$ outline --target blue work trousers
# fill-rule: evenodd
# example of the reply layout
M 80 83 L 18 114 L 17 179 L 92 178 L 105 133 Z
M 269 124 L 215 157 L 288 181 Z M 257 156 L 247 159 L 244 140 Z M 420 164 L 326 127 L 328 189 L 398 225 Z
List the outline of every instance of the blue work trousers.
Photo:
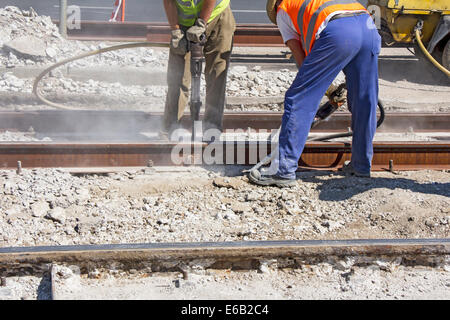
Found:
M 376 112 L 378 101 L 378 57 L 381 47 L 381 39 L 371 17 L 367 14 L 340 18 L 329 22 L 316 41 L 310 53 L 305 59 L 293 83 L 285 94 L 284 111 L 279 139 L 279 165 L 277 175 L 286 178 L 295 179 L 295 173 L 309 133 L 311 125 L 320 103 L 326 91 L 341 70 L 345 73 L 348 92 L 347 99 L 349 108 L 352 114 L 352 121 L 351 125 L 353 133 L 352 144 L 352 165 L 358 173 L 366 173 L 370 172 L 373 153 L 373 139 L 376 129 Z

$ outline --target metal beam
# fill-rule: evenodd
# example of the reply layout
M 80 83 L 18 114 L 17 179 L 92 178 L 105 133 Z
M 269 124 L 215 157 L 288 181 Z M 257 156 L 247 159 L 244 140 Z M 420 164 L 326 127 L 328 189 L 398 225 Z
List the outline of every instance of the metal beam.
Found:
M 208 150 L 214 149 L 218 153 L 215 164 L 244 165 L 253 165 L 266 154 L 260 154 L 260 149 L 270 151 L 270 144 L 266 142 L 240 142 L 231 141 L 211 144 L 201 143 L 195 144 L 166 142 L 144 143 L 0 143 L 0 168 L 16 168 L 19 160 L 22 168 L 53 167 L 77 168 L 82 167 L 144 167 L 150 164 L 157 166 L 183 166 L 195 164 L 204 164 L 204 155 L 210 155 L 204 150 L 208 145 Z M 374 144 L 373 170 L 387 170 L 391 161 L 395 165 L 394 170 L 409 169 L 450 169 L 450 144 L 442 142 L 411 143 L 397 142 L 379 142 Z M 299 163 L 300 168 L 324 169 L 331 170 L 340 168 L 345 161 L 351 159 L 351 143 L 310 142 L 306 145 Z M 179 149 L 182 158 L 177 165 L 172 161 L 172 154 L 175 148 Z
M 329 262 L 351 256 L 359 259 L 367 264 L 370 259 L 400 257 L 416 265 L 428 265 L 436 263 L 450 253 L 450 239 L 382 239 L 358 240 L 304 240 L 270 241 L 228 242 L 174 243 L 125 244 L 24 247 L 0 248 L 0 272 L 5 275 L 13 273 L 24 268 L 30 272 L 46 272 L 49 264 L 56 263 L 75 264 L 85 268 L 96 266 L 109 266 L 113 263 L 119 263 L 121 268 L 132 268 L 136 269 L 151 266 L 152 270 L 171 271 L 180 271 L 180 265 L 187 265 L 192 261 L 202 259 L 211 261 L 205 268 L 225 268 L 248 269 L 259 267 L 259 261 L 273 259 L 283 262 L 283 267 L 297 267 L 303 263 L 315 263 L 325 260 Z

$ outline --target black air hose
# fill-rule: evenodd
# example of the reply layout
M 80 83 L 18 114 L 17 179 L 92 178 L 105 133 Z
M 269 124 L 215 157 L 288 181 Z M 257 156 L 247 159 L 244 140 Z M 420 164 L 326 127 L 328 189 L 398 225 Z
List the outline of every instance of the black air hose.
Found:
M 335 134 L 319 137 L 311 138 L 306 141 L 323 141 L 332 139 L 345 137 L 349 137 L 353 135 L 353 131 L 349 131 L 349 132 Z M 385 112 L 383 104 L 379 99 L 378 102 L 378 108 L 380 111 L 380 116 L 377 122 L 377 128 L 381 126 L 381 125 L 384 121 L 385 117 Z

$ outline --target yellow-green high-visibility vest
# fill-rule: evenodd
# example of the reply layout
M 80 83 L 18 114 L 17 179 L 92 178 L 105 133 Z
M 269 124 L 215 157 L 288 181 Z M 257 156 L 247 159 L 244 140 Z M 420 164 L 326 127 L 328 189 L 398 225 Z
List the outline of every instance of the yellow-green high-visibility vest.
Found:
M 178 14 L 178 21 L 181 25 L 189 27 L 193 25 L 198 17 L 202 9 L 204 0 L 175 0 L 177 8 Z M 216 0 L 216 5 L 208 21 L 208 23 L 213 20 L 229 6 L 230 0 Z

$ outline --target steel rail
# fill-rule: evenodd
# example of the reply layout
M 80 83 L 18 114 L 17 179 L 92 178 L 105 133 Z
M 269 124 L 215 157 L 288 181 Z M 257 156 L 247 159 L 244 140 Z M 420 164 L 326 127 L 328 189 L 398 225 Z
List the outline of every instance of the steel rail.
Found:
M 120 22 L 122 23 L 113 22 L 93 21 L 80 21 L 80 29 L 75 29 L 67 30 L 68 39 L 77 40 L 114 41 L 124 41 L 135 42 L 146 41 L 158 43 L 169 43 L 170 37 L 170 28 L 168 24 L 164 23 Z M 279 30 L 275 25 L 265 24 L 238 24 L 234 36 L 234 46 L 284 46 Z M 54 24 L 59 24 L 59 20 L 53 20 Z
M 0 168 L 16 168 L 19 160 L 23 168 L 48 168 L 63 167 L 67 168 L 94 167 L 144 167 L 149 165 L 158 166 L 180 166 L 201 165 L 206 164 L 204 154 L 215 160 L 213 164 L 246 165 L 251 165 L 256 163 L 270 151 L 270 142 L 251 142 L 228 141 L 210 144 L 202 143 L 191 144 L 190 141 L 185 143 L 166 142 L 144 143 L 16 143 L 0 143 Z M 387 170 L 394 165 L 394 170 L 438 169 L 445 170 L 450 169 L 450 144 L 442 142 L 376 142 L 374 146 L 373 170 Z M 306 144 L 305 148 L 299 163 L 300 168 L 308 168 L 334 170 L 339 168 L 346 160 L 350 160 L 351 154 L 351 143 L 321 142 L 311 142 Z
M 141 135 L 142 131 L 157 132 L 163 113 L 151 113 L 131 111 L 52 111 L 14 112 L 0 112 L 0 130 L 27 131 L 31 126 L 40 136 L 61 137 L 77 142 L 63 143 L 59 142 L 43 143 L 39 142 L 25 143 L 8 142 L 0 143 L 0 168 L 16 168 L 19 160 L 24 168 L 47 167 L 85 168 L 90 167 L 140 167 L 149 165 L 162 166 L 174 165 L 170 155 L 178 143 L 149 142 L 150 138 Z M 448 141 L 433 142 L 376 142 L 374 147 L 373 170 L 387 170 L 394 165 L 396 170 L 435 169 L 450 169 L 450 145 Z M 308 142 L 299 163 L 300 168 L 331 169 L 338 169 L 346 160 L 350 160 L 351 144 L 342 142 Z M 387 114 L 385 122 L 378 132 L 398 132 L 399 128 L 407 132 L 409 127 L 416 132 L 438 132 L 447 133 L 450 114 L 394 114 Z M 265 156 L 264 152 L 270 152 L 270 145 L 262 141 L 237 142 L 229 141 L 209 146 L 223 152 L 222 160 L 218 156 L 216 163 L 252 165 Z M 244 131 L 250 128 L 256 131 L 279 128 L 282 114 L 269 112 L 247 112 L 245 113 L 226 113 L 224 117 L 224 129 L 240 129 Z M 314 128 L 313 132 L 329 132 L 342 131 L 350 125 L 350 113 L 335 113 L 331 119 Z M 207 144 L 196 144 L 195 148 L 189 144 L 181 145 L 185 158 L 180 165 L 190 165 L 196 159 L 201 164 L 201 155 L 206 148 Z M 185 114 L 181 121 L 187 129 L 190 125 L 189 114 Z M 90 143 L 79 141 L 96 141 Z
M 121 264 L 123 268 L 143 268 L 151 266 L 153 271 L 179 271 L 182 265 L 186 266 L 190 263 L 197 260 L 210 260 L 208 267 L 213 268 L 226 268 L 243 269 L 258 266 L 261 261 L 273 259 L 279 261 L 283 260 L 283 267 L 294 267 L 305 262 L 330 261 L 347 257 L 356 257 L 360 259 L 360 263 L 367 264 L 370 258 L 383 258 L 402 257 L 406 263 L 421 265 L 425 264 L 448 263 L 447 259 L 450 252 L 450 239 L 355 239 L 351 240 L 296 240 L 274 241 L 222 242 L 165 243 L 123 244 L 93 245 L 54 246 L 22 247 L 12 247 L 0 248 L 0 274 L 11 274 L 18 270 L 43 271 L 50 264 L 57 263 L 82 265 L 81 267 L 106 266 Z
M 131 22 L 84 21 L 80 21 L 80 29 L 75 29 L 67 30 L 68 35 L 68 39 L 75 40 L 110 41 L 134 41 L 138 42 L 145 41 L 168 43 L 170 36 L 170 29 L 167 23 Z M 234 46 L 275 47 L 285 46 L 278 28 L 272 24 L 237 24 L 234 41 Z M 411 47 L 410 43 L 395 43 L 394 47 Z M 54 18 L 53 23 L 59 26 L 59 21 Z

